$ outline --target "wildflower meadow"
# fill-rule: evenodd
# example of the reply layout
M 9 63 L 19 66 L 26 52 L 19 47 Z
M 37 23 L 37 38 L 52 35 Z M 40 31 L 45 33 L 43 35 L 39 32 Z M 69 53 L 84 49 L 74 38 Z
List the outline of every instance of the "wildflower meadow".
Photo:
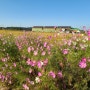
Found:
M 4 90 L 90 90 L 90 32 L 89 32 L 86 34 L 75 34 L 55 33 L 43 33 L 34 32 L 10 31 L 8 32 L 0 31 L 0 87 L 6 87 L 6 89 Z

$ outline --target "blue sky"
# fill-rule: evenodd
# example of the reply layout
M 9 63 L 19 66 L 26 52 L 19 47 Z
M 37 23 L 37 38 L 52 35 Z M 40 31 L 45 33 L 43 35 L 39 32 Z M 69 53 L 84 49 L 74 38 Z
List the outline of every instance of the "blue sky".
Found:
M 61 25 L 66 26 L 64 25 L 75 27 L 80 27 L 85 26 L 89 27 L 90 25 L 90 0 L 0 0 L 0 26 L 27 26 L 25 27 L 30 26 L 36 26 L 38 25 L 49 26 L 47 25 L 52 26 L 50 25 L 55 26 L 63 26 Z

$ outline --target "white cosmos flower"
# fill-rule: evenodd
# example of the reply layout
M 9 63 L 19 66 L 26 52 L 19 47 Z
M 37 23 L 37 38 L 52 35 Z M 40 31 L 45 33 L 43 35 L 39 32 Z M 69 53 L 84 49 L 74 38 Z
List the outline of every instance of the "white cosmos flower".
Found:
M 40 78 L 38 77 L 35 78 L 36 83 L 39 83 L 40 82 Z

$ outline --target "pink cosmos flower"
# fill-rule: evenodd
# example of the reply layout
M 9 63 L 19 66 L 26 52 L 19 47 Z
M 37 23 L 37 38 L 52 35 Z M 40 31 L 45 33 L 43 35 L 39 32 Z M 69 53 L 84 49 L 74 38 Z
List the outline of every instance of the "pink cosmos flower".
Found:
M 86 68 L 87 64 L 86 66 L 86 62 L 82 61 L 79 62 L 79 67 L 82 68 Z
M 66 49 L 65 49 L 61 52 L 66 55 L 67 53 L 68 55 L 68 50 Z
M 22 46 L 19 45 L 18 48 L 20 51 L 22 48 Z
M 2 62 L 6 62 L 7 60 L 7 58 L 2 58 Z
M 30 67 L 29 72 L 30 73 L 32 73 L 32 69 Z
M 28 47 L 28 51 L 30 54 L 31 49 L 32 48 Z
M 16 67 L 16 63 L 13 63 L 13 66 Z
M 54 72 L 50 71 L 49 73 L 49 77 L 50 76 L 53 78 L 57 77 L 56 76 Z
M 35 66 L 36 65 L 36 61 L 30 61 L 30 65 L 33 66 Z
M 57 75 L 58 75 L 58 77 L 62 78 L 62 76 L 63 76 L 61 71 L 59 71 Z
M 68 46 L 72 45 L 71 44 L 71 40 L 68 41 Z
M 48 61 L 48 59 L 45 59 L 43 62 L 45 66 L 47 65 Z
M 43 75 L 42 74 L 41 72 L 38 72 L 38 75 L 39 77 Z
M 47 50 L 50 50 L 50 46 L 47 46 Z
M 30 65 L 30 59 L 29 59 L 26 61 L 27 65 Z
M 38 51 L 34 51 L 34 52 L 35 57 L 38 53 Z
M 57 36 L 55 33 L 54 37 L 56 38 Z
M 82 58 L 82 61 L 85 62 L 86 62 L 86 58 Z
M 34 85 L 34 81 L 30 81 L 30 84 L 33 85 Z
M 3 74 L 1 77 L 2 83 L 3 81 L 4 83 L 5 77 Z
M 43 57 L 46 53 L 44 50 L 42 53 L 42 55 Z
M 26 80 L 29 84 L 30 83 L 30 79 L 28 78 L 26 78 Z
M 31 50 L 34 51 L 34 47 L 32 47 Z
M 43 64 L 43 62 L 42 61 L 38 61 L 37 64 L 38 68 L 41 68 Z
M 35 66 L 36 65 L 36 61 L 31 61 L 29 58 L 26 63 L 27 63 L 27 65 Z
M 26 90 L 29 90 L 29 87 L 25 84 L 23 84 L 23 88 Z
M 40 50 L 43 50 L 43 47 L 41 45 Z
M 10 84 L 13 82 L 10 80 L 9 83 Z
M 90 35 L 90 31 L 89 29 L 87 33 L 88 35 L 89 37 Z
M 44 45 L 45 48 L 47 46 L 47 42 L 45 42 Z
M 49 38 L 51 41 L 52 37 L 53 36 L 48 36 L 48 40 Z

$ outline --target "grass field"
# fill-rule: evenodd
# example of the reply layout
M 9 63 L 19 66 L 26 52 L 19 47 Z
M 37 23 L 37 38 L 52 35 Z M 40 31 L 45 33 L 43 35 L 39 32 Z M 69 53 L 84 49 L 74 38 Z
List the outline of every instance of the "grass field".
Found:
M 76 34 L 56 33 L 52 33 L 38 32 L 20 31 L 0 30 L 0 83 L 5 86 L 1 86 L 3 87 L 7 87 L 7 89 L 5 90 L 89 90 L 90 88 L 90 42 L 89 37 L 88 35 L 80 34 Z

